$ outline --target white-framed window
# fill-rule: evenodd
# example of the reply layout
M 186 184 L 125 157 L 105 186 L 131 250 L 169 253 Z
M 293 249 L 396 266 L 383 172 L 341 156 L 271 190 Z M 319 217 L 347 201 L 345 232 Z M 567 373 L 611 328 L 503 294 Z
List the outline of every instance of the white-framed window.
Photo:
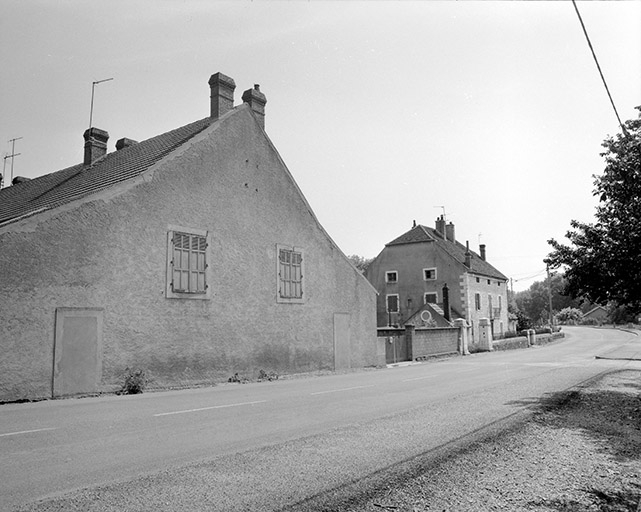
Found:
M 480 311 L 481 309 L 481 297 L 480 293 L 475 293 L 475 307 L 476 311 Z
M 430 303 L 431 304 L 437 304 L 438 302 L 438 294 L 434 292 L 427 292 L 429 293 L 424 293 L 424 304 Z
M 437 269 L 435 268 L 424 268 L 423 271 L 423 278 L 425 281 L 436 280 L 437 278 Z
M 396 271 L 386 271 L 385 275 L 385 279 L 386 283 L 397 283 L 398 281 L 398 272 Z
M 304 302 L 304 251 L 300 248 L 277 244 L 277 302 L 288 303 L 300 303 Z
M 179 227 L 170 227 L 167 236 L 167 253 L 166 298 L 198 299 L 210 299 L 208 260 L 209 237 L 207 231 L 198 229 Z
M 399 295 L 397 294 L 390 294 L 386 295 L 386 311 L 389 313 L 398 313 L 399 311 Z

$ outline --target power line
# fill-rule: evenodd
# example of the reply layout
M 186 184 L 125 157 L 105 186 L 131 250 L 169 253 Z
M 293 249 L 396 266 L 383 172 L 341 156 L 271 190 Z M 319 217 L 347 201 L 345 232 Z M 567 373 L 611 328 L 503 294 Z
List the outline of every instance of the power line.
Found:
M 588 44 L 595 62 L 609 98 L 616 117 L 625 137 L 627 138 L 628 134 L 621 120 L 608 87 L 595 53 L 582 18 L 579 11 L 575 0 L 571 0 L 573 4 L 581 25 Z

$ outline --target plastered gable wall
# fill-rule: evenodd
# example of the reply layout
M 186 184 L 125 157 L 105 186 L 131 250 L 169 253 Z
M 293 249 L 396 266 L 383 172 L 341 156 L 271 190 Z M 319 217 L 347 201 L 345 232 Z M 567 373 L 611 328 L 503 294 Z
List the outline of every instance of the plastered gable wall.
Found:
M 49 395 L 51 386 L 55 308 L 60 307 L 95 307 L 104 309 L 102 389 L 114 389 L 119 383 L 126 367 L 146 369 L 159 385 L 172 385 L 224 379 L 236 372 L 250 376 L 260 370 L 288 372 L 334 368 L 333 314 L 350 313 L 351 366 L 376 365 L 375 332 L 375 292 L 319 227 L 278 156 L 247 108 L 241 107 L 199 135 L 128 190 L 88 201 L 75 208 L 42 216 L 0 232 L 1 298 L 10 305 L 0 311 L 2 351 L 11 355 L 0 362 L 0 399 Z M 171 225 L 208 231 L 211 243 L 208 249 L 210 300 L 166 299 L 167 232 Z M 277 304 L 277 242 L 305 250 L 304 304 Z
M 370 265 L 366 274 L 372 284 L 379 292 L 377 299 L 377 326 L 386 326 L 388 322 L 388 315 L 386 309 L 386 294 L 398 294 L 402 320 L 406 319 L 424 303 L 424 293 L 437 293 L 439 304 L 443 301 L 442 288 L 446 282 L 449 288 L 450 304 L 452 308 L 462 312 L 463 306 L 459 290 L 460 270 L 459 266 L 433 242 L 425 242 L 386 246 L 383 250 Z M 422 270 L 426 268 L 437 268 L 437 279 L 424 281 Z M 385 275 L 387 271 L 398 271 L 398 283 L 386 283 Z M 407 298 L 411 299 L 411 311 L 408 311 Z

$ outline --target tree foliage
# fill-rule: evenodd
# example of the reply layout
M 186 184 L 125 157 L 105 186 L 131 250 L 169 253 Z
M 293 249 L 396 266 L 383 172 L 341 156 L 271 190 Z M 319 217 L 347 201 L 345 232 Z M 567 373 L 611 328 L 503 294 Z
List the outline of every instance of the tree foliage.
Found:
M 548 323 L 549 317 L 549 296 L 551 291 L 552 303 L 552 310 L 557 312 L 565 308 L 579 308 L 581 304 L 581 299 L 576 299 L 565 294 L 567 283 L 563 275 L 558 273 L 551 273 L 549 280 L 547 278 L 543 281 L 534 282 L 529 289 L 515 293 L 515 300 L 517 308 L 535 325 Z
M 554 250 L 549 254 L 547 260 L 553 268 L 564 267 L 568 293 L 575 297 L 585 297 L 593 303 L 601 304 L 612 303 L 637 313 L 641 312 L 641 107 L 636 107 L 639 112 L 639 118 L 625 122 L 625 132 L 606 139 L 602 145 L 606 150 L 600 155 L 605 158 L 605 168 L 602 176 L 594 176 L 594 195 L 600 199 L 595 214 L 596 222 L 587 224 L 574 220 L 570 223 L 572 228 L 566 235 L 570 245 L 562 244 L 553 239 L 548 241 Z
M 355 254 L 347 256 L 348 258 L 357 269 L 364 273 L 367 269 L 373 260 L 373 258 L 368 259 Z
M 576 308 L 568 307 L 558 312 L 555 316 L 556 321 L 561 324 L 575 324 L 579 322 L 582 318 L 583 314 L 581 310 Z

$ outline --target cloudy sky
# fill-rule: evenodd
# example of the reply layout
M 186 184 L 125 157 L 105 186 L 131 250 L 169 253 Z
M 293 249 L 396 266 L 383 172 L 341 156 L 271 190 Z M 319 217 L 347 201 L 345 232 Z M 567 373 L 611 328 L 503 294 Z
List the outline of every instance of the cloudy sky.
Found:
M 443 210 L 456 227 L 457 239 L 478 251 L 479 242 L 487 245 L 488 260 L 511 279 L 517 291 L 543 278 L 549 238 L 563 239 L 572 219 L 591 221 L 594 213 L 593 176 L 602 172 L 601 141 L 618 131 L 617 121 L 571 2 L 424 1 L 420 2 L 257 1 L 215 2 L 208 0 L 48 1 L 0 0 L 0 153 L 11 153 L 10 139 L 17 137 L 13 174 L 32 178 L 81 162 L 83 154 L 83 133 L 89 124 L 92 81 L 114 78 L 96 86 L 93 125 L 110 132 L 110 152 L 120 137 L 143 140 L 209 115 L 209 75 L 219 71 L 235 79 L 237 104 L 243 91 L 258 83 L 267 97 L 266 130 L 325 228 L 345 253 L 374 258 L 385 244 L 411 228 L 413 220 L 431 227 Z M 621 119 L 636 117 L 635 105 L 641 105 L 641 1 L 607 2 L 577 2 Z M 9 158 L 3 166 L 9 180 L 11 162 Z

